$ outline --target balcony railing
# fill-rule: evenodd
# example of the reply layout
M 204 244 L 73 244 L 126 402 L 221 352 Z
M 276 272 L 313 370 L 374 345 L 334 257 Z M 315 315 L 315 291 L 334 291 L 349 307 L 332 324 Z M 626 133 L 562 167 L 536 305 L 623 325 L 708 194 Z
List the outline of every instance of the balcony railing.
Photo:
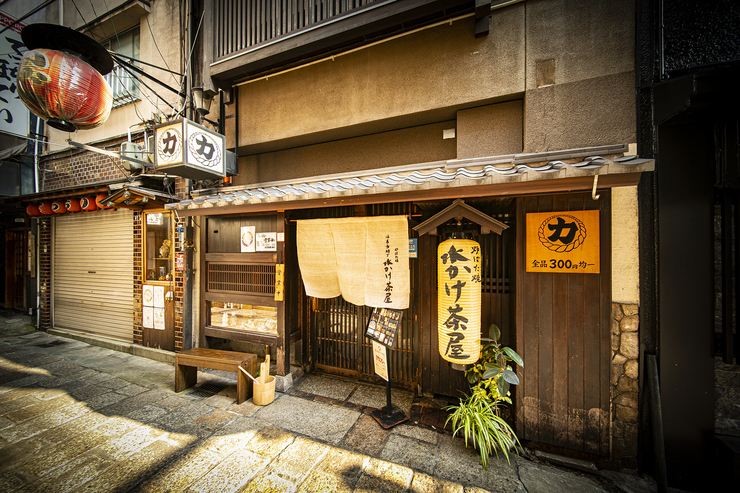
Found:
M 104 77 L 111 89 L 113 98 L 113 103 L 112 107 L 114 108 L 139 100 L 139 89 L 137 80 L 120 66 L 116 65 L 112 71 Z
M 216 59 L 308 27 L 381 0 L 215 0 L 215 27 L 214 59 Z

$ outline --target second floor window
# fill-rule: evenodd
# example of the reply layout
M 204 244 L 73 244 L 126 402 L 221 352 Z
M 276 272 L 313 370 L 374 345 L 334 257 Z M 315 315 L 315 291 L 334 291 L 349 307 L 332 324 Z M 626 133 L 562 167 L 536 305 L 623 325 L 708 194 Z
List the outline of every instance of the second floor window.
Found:
M 128 71 L 116 63 L 113 69 L 105 78 L 111 88 L 113 99 L 113 108 L 121 106 L 125 104 L 139 100 L 139 87 L 138 80 Z M 127 57 L 138 59 L 140 55 L 139 29 L 135 28 L 113 37 L 102 44 L 109 50 Z M 129 62 L 136 65 L 134 61 Z

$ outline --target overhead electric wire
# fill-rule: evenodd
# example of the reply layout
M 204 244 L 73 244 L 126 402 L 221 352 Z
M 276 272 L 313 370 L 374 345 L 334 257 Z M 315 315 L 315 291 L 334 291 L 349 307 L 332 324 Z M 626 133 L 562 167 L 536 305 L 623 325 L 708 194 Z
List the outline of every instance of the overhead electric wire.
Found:
M 176 75 L 182 76 L 184 75 L 179 73 L 171 70 L 162 68 L 158 66 L 141 60 L 134 57 L 129 56 L 114 52 L 116 56 L 124 58 L 134 62 L 149 66 Z M 180 82 L 175 79 L 178 84 Z
M 30 11 L 19 18 L 12 23 L 0 30 L 0 34 L 16 25 L 45 7 L 57 0 L 47 0 L 46 2 Z
M 205 14 L 205 10 L 201 15 L 201 16 L 195 35 L 193 39 L 191 49 L 186 63 L 185 72 L 187 75 L 190 64 L 195 46 L 203 20 Z M 180 85 L 180 89 L 177 93 L 182 93 L 182 89 L 184 82 L 185 84 L 186 77 L 184 77 Z M 184 105 L 183 107 L 180 111 L 184 111 Z M 174 112 L 172 116 L 175 116 Z
M 125 64 L 120 64 L 121 68 L 152 92 L 153 94 L 175 111 L 175 107 L 171 105 L 168 101 L 161 96 L 144 82 L 141 78 L 137 77 Z M 145 96 L 153 106 L 157 107 L 157 105 L 146 96 Z M 146 120 L 142 120 L 142 122 Z
M 166 67 L 167 67 L 167 71 L 172 74 L 176 74 L 181 76 L 180 77 L 184 76 L 175 72 L 171 70 L 159 47 L 157 43 L 153 32 L 147 16 L 144 16 L 149 30 L 152 37 L 152 40 Z M 177 80 L 173 75 L 173 79 L 177 84 L 178 82 Z

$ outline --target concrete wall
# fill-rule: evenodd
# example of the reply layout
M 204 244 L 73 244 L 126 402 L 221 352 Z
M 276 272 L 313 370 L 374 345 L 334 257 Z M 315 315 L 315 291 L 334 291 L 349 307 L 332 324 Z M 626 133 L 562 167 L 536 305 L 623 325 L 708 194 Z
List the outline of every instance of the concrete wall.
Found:
M 532 0 L 492 11 L 490 35 L 475 39 L 472 16 L 425 29 L 346 54 L 238 86 L 240 157 L 240 175 L 234 183 L 242 184 L 438 160 L 468 158 L 525 152 L 540 152 L 635 141 L 634 58 L 634 7 L 632 1 Z M 441 141 L 438 124 L 456 129 L 457 139 Z M 234 117 L 227 120 L 227 145 L 234 146 Z M 232 104 L 226 114 L 236 113 Z

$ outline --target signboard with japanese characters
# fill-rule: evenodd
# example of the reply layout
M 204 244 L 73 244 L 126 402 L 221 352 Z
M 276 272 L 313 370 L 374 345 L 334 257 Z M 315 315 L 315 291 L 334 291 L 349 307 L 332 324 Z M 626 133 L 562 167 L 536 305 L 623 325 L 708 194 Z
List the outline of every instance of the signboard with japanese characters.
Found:
M 155 169 L 174 175 L 198 180 L 205 179 L 212 179 L 226 176 L 224 155 L 225 151 L 225 141 L 224 136 L 186 119 L 180 119 L 160 125 L 155 128 L 155 140 L 154 159 Z
M 274 301 L 283 301 L 284 295 L 284 278 L 285 264 L 276 264 L 275 271 L 275 276 Z
M 277 239 L 276 241 L 277 234 L 274 232 L 270 233 L 256 233 L 256 251 L 260 252 L 269 251 L 277 251 Z
M 528 213 L 526 219 L 526 272 L 571 273 L 600 273 L 600 226 L 598 209 L 587 211 L 576 211 L 533 213 Z
M 385 345 L 381 344 L 374 340 L 372 340 L 374 367 L 375 373 L 383 379 L 389 381 L 388 371 L 387 356 L 387 349 Z
M 28 137 L 30 112 L 19 98 L 16 83 L 18 69 L 22 56 L 26 49 L 21 39 L 20 32 L 26 25 L 19 23 L 0 34 L 0 131 L 22 137 Z M 1 13 L 0 14 L 0 30 L 12 24 L 15 20 Z
M 437 297 L 438 351 L 441 357 L 448 362 L 463 365 L 475 363 L 479 359 L 480 351 L 481 305 L 481 250 L 478 242 L 467 239 L 449 239 L 439 244 L 437 251 L 437 273 L 438 290 Z
M 371 315 L 370 320 L 367 327 L 366 336 L 388 347 L 392 348 L 394 344 L 399 329 L 402 311 L 388 308 L 374 308 Z

